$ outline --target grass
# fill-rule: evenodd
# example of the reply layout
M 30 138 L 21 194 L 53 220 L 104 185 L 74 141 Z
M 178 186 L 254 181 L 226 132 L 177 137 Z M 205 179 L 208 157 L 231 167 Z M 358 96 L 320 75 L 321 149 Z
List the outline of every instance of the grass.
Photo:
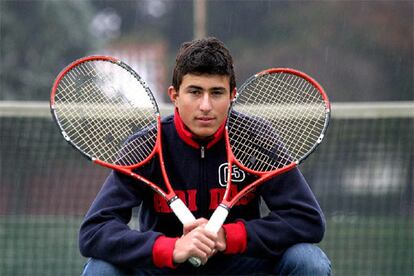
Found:
M 356 217 L 337 217 L 328 218 L 328 229 L 324 240 L 320 245 L 329 256 L 333 264 L 334 275 L 414 275 L 414 218 Z M 80 275 L 85 259 L 79 253 L 77 245 L 77 235 L 81 217 L 24 216 L 0 217 L 0 275 Z
M 66 217 L 48 217 L 35 216 L 31 217 L 21 216 L 0 218 L 0 275 L 80 275 L 84 261 L 84 258 L 80 256 L 77 244 L 77 236 L 80 220 L 80 218 Z
M 334 217 L 328 220 L 327 225 L 327 232 L 321 246 L 329 256 L 333 264 L 334 275 L 414 275 L 414 219 L 387 217 L 354 217 Z

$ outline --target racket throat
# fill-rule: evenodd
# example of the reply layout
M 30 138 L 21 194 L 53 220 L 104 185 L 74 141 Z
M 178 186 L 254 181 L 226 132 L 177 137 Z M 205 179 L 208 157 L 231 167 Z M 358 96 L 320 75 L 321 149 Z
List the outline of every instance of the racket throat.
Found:
M 229 212 L 231 208 L 231 207 L 228 206 L 228 205 L 221 203 L 220 203 L 218 207 L 219 207 L 223 209 L 227 210 L 227 212 Z

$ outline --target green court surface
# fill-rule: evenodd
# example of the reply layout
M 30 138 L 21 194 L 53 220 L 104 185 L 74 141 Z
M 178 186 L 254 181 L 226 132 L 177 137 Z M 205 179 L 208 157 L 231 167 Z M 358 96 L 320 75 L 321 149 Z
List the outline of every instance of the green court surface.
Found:
M 414 219 L 375 217 L 332 217 L 327 220 L 327 232 L 323 241 L 320 245 L 332 260 L 334 275 L 414 275 Z M 86 259 L 79 254 L 77 243 L 77 235 L 81 217 L 26 216 L 19 216 L 13 217 L 0 217 L 0 275 L 79 275 Z

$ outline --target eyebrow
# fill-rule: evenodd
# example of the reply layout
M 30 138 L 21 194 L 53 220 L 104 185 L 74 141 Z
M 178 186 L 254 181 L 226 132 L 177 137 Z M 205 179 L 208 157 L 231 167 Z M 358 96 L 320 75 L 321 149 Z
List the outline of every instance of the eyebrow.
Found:
M 227 89 L 224 87 L 219 86 L 217 87 L 212 87 L 207 90 L 211 91 L 215 91 L 220 90 L 220 91 L 224 91 Z M 200 86 L 194 85 L 189 85 L 189 86 L 185 88 L 187 89 L 195 89 L 204 90 L 204 88 Z

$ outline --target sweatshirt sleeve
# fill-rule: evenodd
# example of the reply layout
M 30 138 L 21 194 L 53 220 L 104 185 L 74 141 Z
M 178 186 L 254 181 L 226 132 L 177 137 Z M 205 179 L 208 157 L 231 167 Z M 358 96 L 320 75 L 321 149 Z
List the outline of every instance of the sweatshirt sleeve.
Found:
M 95 199 L 86 215 L 80 228 L 79 237 L 79 248 L 83 256 L 101 259 L 119 265 L 128 266 L 132 266 L 138 263 L 153 263 L 152 256 L 153 247 L 155 242 L 163 233 L 153 231 L 145 231 L 141 232 L 129 228 L 128 223 L 131 220 L 132 208 L 140 205 L 143 197 L 138 194 L 137 183 L 127 176 L 122 175 L 116 172 L 111 172 Z
M 225 224 L 223 226 L 226 236 L 226 250 L 223 252 L 226 254 L 235 254 L 242 253 L 246 250 L 247 242 L 247 235 L 244 223 L 240 221 L 236 221 L 238 222 Z
M 173 258 L 173 253 L 176 241 L 179 239 L 177 238 L 171 238 L 163 236 L 159 236 L 156 240 L 154 244 L 153 251 L 153 262 L 157 268 L 162 268 L 166 267 L 171 268 L 175 268 L 178 266 L 174 263 Z
M 249 255 L 267 257 L 280 257 L 287 248 L 298 243 L 316 243 L 321 241 L 323 237 L 325 229 L 325 220 L 322 211 L 305 179 L 298 169 L 296 168 L 270 180 L 257 189 L 270 211 L 269 214 L 261 218 L 248 221 L 243 221 L 247 234 L 247 245 L 245 253 Z

